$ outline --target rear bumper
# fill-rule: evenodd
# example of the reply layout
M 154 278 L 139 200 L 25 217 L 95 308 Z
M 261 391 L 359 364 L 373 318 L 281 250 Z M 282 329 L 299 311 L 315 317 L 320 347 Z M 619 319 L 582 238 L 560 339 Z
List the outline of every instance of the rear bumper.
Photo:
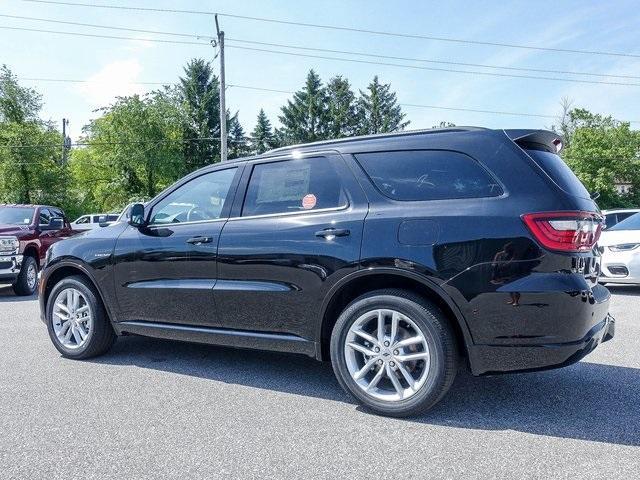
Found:
M 506 373 L 537 371 L 563 367 L 579 361 L 591 352 L 600 344 L 613 338 L 615 334 L 615 319 L 608 314 L 605 318 L 591 328 L 584 338 L 573 342 L 533 345 L 475 345 L 469 349 L 469 357 L 472 373 L 476 375 L 486 375 Z
M 23 259 L 23 255 L 10 255 L 8 256 L 0 254 L 0 260 L 4 260 L 0 262 L 0 283 L 11 283 L 15 281 L 19 275 Z M 7 261 L 3 259 L 10 259 Z

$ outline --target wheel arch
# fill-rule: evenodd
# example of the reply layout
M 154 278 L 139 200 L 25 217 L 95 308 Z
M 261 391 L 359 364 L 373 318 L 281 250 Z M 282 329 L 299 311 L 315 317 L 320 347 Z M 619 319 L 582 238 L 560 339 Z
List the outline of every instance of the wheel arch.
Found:
M 398 288 L 414 292 L 436 304 L 444 312 L 454 331 L 460 352 L 468 359 L 469 349 L 472 345 L 471 336 L 464 317 L 455 303 L 439 286 L 424 276 L 398 269 L 388 268 L 380 268 L 366 271 L 361 270 L 346 277 L 332 287 L 323 301 L 317 334 L 318 346 L 316 356 L 319 360 L 326 360 L 330 358 L 329 347 L 332 330 L 340 314 L 348 304 L 358 297 L 368 292 L 384 288 Z
M 41 267 L 39 251 L 39 247 L 35 244 L 34 243 L 30 243 L 25 246 L 25 247 L 23 251 L 23 256 L 29 256 L 35 259 L 35 260 L 39 270 Z
M 40 291 L 42 309 L 46 312 L 49 297 L 55 285 L 65 278 L 71 276 L 79 276 L 85 278 L 96 291 L 108 314 L 109 318 L 113 318 L 111 306 L 107 303 L 101 290 L 98 286 L 97 282 L 91 273 L 89 268 L 80 263 L 65 261 L 59 263 L 52 267 L 47 267 L 47 271 L 46 278 L 42 279 L 43 283 L 41 293 Z

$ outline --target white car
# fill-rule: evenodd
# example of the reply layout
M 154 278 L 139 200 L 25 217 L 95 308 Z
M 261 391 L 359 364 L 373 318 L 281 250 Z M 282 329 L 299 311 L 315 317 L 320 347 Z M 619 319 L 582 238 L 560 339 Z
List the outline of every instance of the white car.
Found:
M 114 223 L 118 219 L 118 214 L 91 214 L 89 215 L 84 215 L 80 217 L 73 222 L 71 224 L 72 229 L 78 231 L 89 230 L 97 228 L 101 225 Z
M 613 209 L 609 210 L 603 210 L 602 213 L 605 217 L 605 229 L 611 228 L 611 227 L 635 214 L 640 212 L 640 209 Z
M 602 232 L 598 243 L 602 252 L 600 283 L 609 283 L 640 284 L 640 213 L 637 213 Z

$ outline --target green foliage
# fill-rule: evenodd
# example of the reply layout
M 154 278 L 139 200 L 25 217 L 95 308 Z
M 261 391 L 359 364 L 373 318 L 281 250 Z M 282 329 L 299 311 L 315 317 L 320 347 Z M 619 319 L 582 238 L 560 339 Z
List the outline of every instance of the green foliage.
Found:
M 573 109 L 568 112 L 567 118 L 561 127 L 568 146 L 561 155 L 590 192 L 599 192 L 598 204 L 602 208 L 627 207 L 637 207 L 640 194 L 640 132 L 631 130 L 629 123 L 619 122 L 611 117 L 592 113 L 584 109 Z M 631 182 L 632 186 L 632 194 L 618 195 L 614 184 L 621 181 Z
M 239 158 L 248 155 L 250 152 L 250 148 L 248 140 L 238 118 L 238 111 L 236 114 L 228 120 L 228 158 L 230 159 Z
M 107 211 L 121 208 L 132 198 L 150 198 L 186 173 L 184 157 L 184 115 L 178 102 L 179 97 L 173 89 L 167 88 L 141 97 L 137 95 L 119 98 L 114 104 L 102 110 L 102 116 L 94 120 L 86 127 L 84 140 L 89 146 L 73 151 L 69 162 L 75 183 L 75 193 L 81 205 L 91 205 L 93 210 Z
M 211 64 L 202 59 L 192 59 L 184 69 L 184 76 L 179 79 L 178 91 L 184 114 L 182 126 L 185 143 L 184 159 L 185 163 L 184 168 L 186 172 L 220 161 L 220 111 L 219 82 L 218 77 L 214 75 Z M 200 141 L 192 141 L 197 138 Z
M 5 64 L 0 69 L 0 122 L 11 122 L 16 123 L 35 122 L 39 123 L 40 121 L 38 116 L 42 105 L 41 95 L 32 89 L 23 87 L 19 85 L 17 78 Z
M 360 118 L 356 103 L 356 98 L 347 79 L 340 76 L 336 76 L 330 80 L 327 86 L 327 133 L 329 138 L 339 138 L 357 135 Z
M 270 122 L 263 109 L 260 109 L 257 118 L 256 125 L 250 137 L 250 142 L 251 150 L 256 154 L 261 154 L 277 146 L 277 141 Z
M 404 129 L 410 122 L 404 120 L 405 116 L 397 102 L 396 93 L 392 92 L 390 84 L 381 84 L 377 76 L 375 76 L 367 88 L 367 92 L 360 91 L 360 97 L 358 101 L 359 123 L 359 134 L 374 134 L 392 132 Z
M 327 138 L 328 109 L 327 105 L 328 99 L 327 92 L 322 83 L 320 77 L 311 69 L 307 76 L 304 88 L 295 93 L 292 100 L 288 100 L 286 105 L 281 108 L 282 114 L 279 118 L 283 126 L 282 133 L 288 144 L 311 142 Z

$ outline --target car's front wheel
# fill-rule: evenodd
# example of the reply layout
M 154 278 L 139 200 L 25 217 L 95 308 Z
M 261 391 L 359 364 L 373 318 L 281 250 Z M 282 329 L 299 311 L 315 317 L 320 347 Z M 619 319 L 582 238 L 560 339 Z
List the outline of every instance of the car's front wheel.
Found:
M 19 296 L 26 296 L 33 295 L 37 289 L 38 279 L 38 265 L 35 258 L 27 255 L 25 255 L 22 262 L 21 269 L 13 286 L 14 293 Z
M 331 337 L 331 359 L 335 373 L 341 385 L 366 407 L 380 414 L 400 417 L 416 415 L 429 409 L 443 397 L 453 382 L 457 369 L 457 354 L 455 337 L 445 316 L 436 306 L 415 294 L 400 290 L 380 290 L 363 295 L 352 302 L 342 313 L 336 323 Z
M 49 335 L 56 349 L 65 357 L 76 359 L 84 359 L 100 355 L 108 351 L 114 342 L 116 337 L 100 298 L 92 285 L 84 278 L 80 276 L 71 276 L 63 279 L 54 286 L 47 303 L 46 318 Z

